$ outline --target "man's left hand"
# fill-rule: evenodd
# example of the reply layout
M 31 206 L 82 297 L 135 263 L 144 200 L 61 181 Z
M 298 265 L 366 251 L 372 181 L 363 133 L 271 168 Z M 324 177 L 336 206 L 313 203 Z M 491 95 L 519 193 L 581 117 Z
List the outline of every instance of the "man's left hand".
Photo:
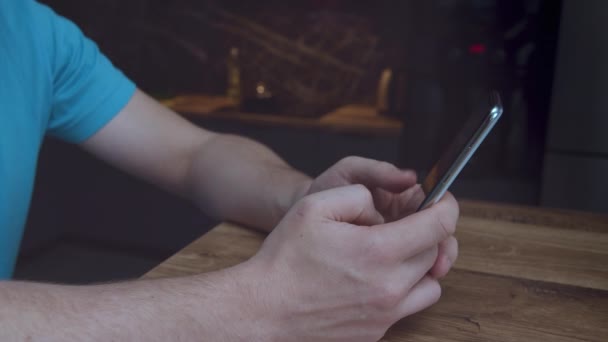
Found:
M 417 181 L 416 173 L 412 170 L 402 170 L 390 163 L 359 157 L 352 156 L 342 159 L 312 181 L 311 185 L 306 195 L 333 188 L 356 184 L 361 184 L 368 188 L 373 195 L 374 205 L 379 214 L 377 224 L 395 221 L 416 212 L 425 195 Z M 446 275 L 457 258 L 458 250 L 457 240 L 452 236 L 439 244 L 439 253 L 435 264 L 429 273 L 436 278 L 440 278 Z

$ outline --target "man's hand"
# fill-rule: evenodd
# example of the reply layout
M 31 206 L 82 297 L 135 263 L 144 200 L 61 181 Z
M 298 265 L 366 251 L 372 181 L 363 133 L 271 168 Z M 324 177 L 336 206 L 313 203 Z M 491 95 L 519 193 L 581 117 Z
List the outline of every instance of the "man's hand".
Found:
M 391 222 L 404 217 L 415 211 L 418 204 L 422 202 L 424 195 L 419 187 L 415 187 L 417 179 L 415 172 L 411 170 L 402 170 L 389 163 L 358 157 L 353 156 L 342 159 L 314 180 L 309 189 L 308 194 L 337 187 L 353 184 L 361 184 L 367 187 L 372 193 L 375 207 L 382 215 L 384 221 Z
M 438 255 L 437 244 L 453 234 L 458 214 L 458 205 L 450 194 L 430 208 L 390 223 L 374 224 L 382 220 L 374 206 L 372 195 L 363 185 L 352 185 L 320 192 L 307 196 L 294 205 L 267 239 L 258 253 L 247 262 L 220 271 L 194 276 L 87 286 L 73 286 L 10 282 L 0 282 L 0 340 L 80 341 L 85 340 L 139 341 L 321 341 L 377 341 L 395 321 L 430 306 L 438 300 L 441 290 L 438 281 L 427 275 Z
M 425 195 L 420 186 L 416 184 L 417 178 L 415 172 L 411 170 L 402 170 L 389 163 L 358 157 L 348 157 L 341 160 L 319 176 L 312 183 L 308 191 L 309 194 L 333 188 L 354 184 L 362 184 L 372 193 L 374 206 L 379 214 L 373 224 L 377 224 L 385 222 L 392 222 L 403 218 L 415 212 L 424 199 Z M 458 246 L 457 240 L 451 236 L 439 244 L 439 252 L 436 262 L 429 274 L 438 279 L 445 276 L 457 257 Z
M 275 324 L 270 330 L 278 334 L 276 341 L 378 341 L 390 326 L 398 320 L 430 306 L 439 299 L 441 291 L 438 281 L 427 275 L 436 261 L 439 243 L 448 239 L 454 232 L 458 214 L 458 205 L 450 194 L 431 208 L 390 223 L 377 224 L 381 219 L 375 207 L 371 192 L 363 185 L 351 185 L 317 193 L 307 196 L 294 205 L 281 222 L 269 236 L 260 251 L 247 264 L 264 276 L 255 291 L 271 319 L 263 320 Z

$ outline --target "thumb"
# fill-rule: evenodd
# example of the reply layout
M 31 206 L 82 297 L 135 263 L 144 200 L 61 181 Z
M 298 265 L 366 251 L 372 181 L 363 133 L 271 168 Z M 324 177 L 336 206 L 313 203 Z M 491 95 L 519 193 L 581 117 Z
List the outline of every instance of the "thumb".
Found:
M 416 184 L 416 173 L 410 170 L 401 170 L 389 163 L 360 157 L 348 157 L 339 163 L 340 172 L 347 181 L 352 184 L 362 184 L 370 188 L 380 188 L 393 193 L 398 193 L 402 192 Z
M 334 188 L 309 195 L 303 198 L 294 209 L 304 214 L 309 213 L 320 215 L 324 218 L 335 221 L 368 226 L 380 224 L 384 222 L 382 215 L 375 209 L 372 194 L 365 186 L 357 184 Z

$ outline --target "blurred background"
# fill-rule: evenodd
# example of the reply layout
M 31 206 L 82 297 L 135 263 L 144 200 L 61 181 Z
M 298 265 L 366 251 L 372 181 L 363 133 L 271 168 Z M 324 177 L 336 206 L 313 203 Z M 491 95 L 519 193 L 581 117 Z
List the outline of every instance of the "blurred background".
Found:
M 42 0 L 60 14 L 74 21 L 124 73 L 143 89 L 196 124 L 217 131 L 246 135 L 267 144 L 290 164 L 314 177 L 345 156 L 356 155 L 383 160 L 416 170 L 422 179 L 463 123 L 492 88 L 502 94 L 506 113 L 450 190 L 461 198 L 599 212 L 607 212 L 608 137 L 604 134 L 608 121 L 602 99 L 608 82 L 608 2 L 601 0 L 479 0 L 373 1 L 310 0 L 280 1 L 128 0 Z M 34 197 L 16 274 L 16 278 L 76 283 L 124 279 L 138 277 L 217 224 L 188 203 L 104 165 L 73 146 L 48 138 L 41 153 Z

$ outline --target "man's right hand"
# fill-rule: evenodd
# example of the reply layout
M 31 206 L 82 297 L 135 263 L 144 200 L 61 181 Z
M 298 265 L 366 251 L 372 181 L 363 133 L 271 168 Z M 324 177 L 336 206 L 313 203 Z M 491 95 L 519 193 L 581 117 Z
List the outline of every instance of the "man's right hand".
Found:
M 459 211 L 456 200 L 449 194 L 433 207 L 393 222 L 382 224 L 369 190 L 361 185 L 352 185 L 319 192 L 305 197 L 294 205 L 266 240 L 261 250 L 247 263 L 261 279 L 255 282 L 257 298 L 251 299 L 265 309 L 259 315 L 270 316 L 264 322 L 272 322 L 271 333 L 279 341 L 377 341 L 384 335 L 388 328 L 398 320 L 428 307 L 439 299 L 441 292 L 439 282 L 428 274 L 436 261 L 439 243 L 444 241 L 454 233 Z
M 85 340 L 140 341 L 343 341 L 377 341 L 395 321 L 432 305 L 440 297 L 440 287 L 431 269 L 436 260 L 440 243 L 454 233 L 459 208 L 451 195 L 429 208 L 389 223 L 383 223 L 368 189 L 361 185 L 349 185 L 307 195 L 293 206 L 266 240 L 258 253 L 247 262 L 223 270 L 192 276 L 84 286 L 76 286 L 5 281 L 0 284 L 0 340 L 80 341 Z

